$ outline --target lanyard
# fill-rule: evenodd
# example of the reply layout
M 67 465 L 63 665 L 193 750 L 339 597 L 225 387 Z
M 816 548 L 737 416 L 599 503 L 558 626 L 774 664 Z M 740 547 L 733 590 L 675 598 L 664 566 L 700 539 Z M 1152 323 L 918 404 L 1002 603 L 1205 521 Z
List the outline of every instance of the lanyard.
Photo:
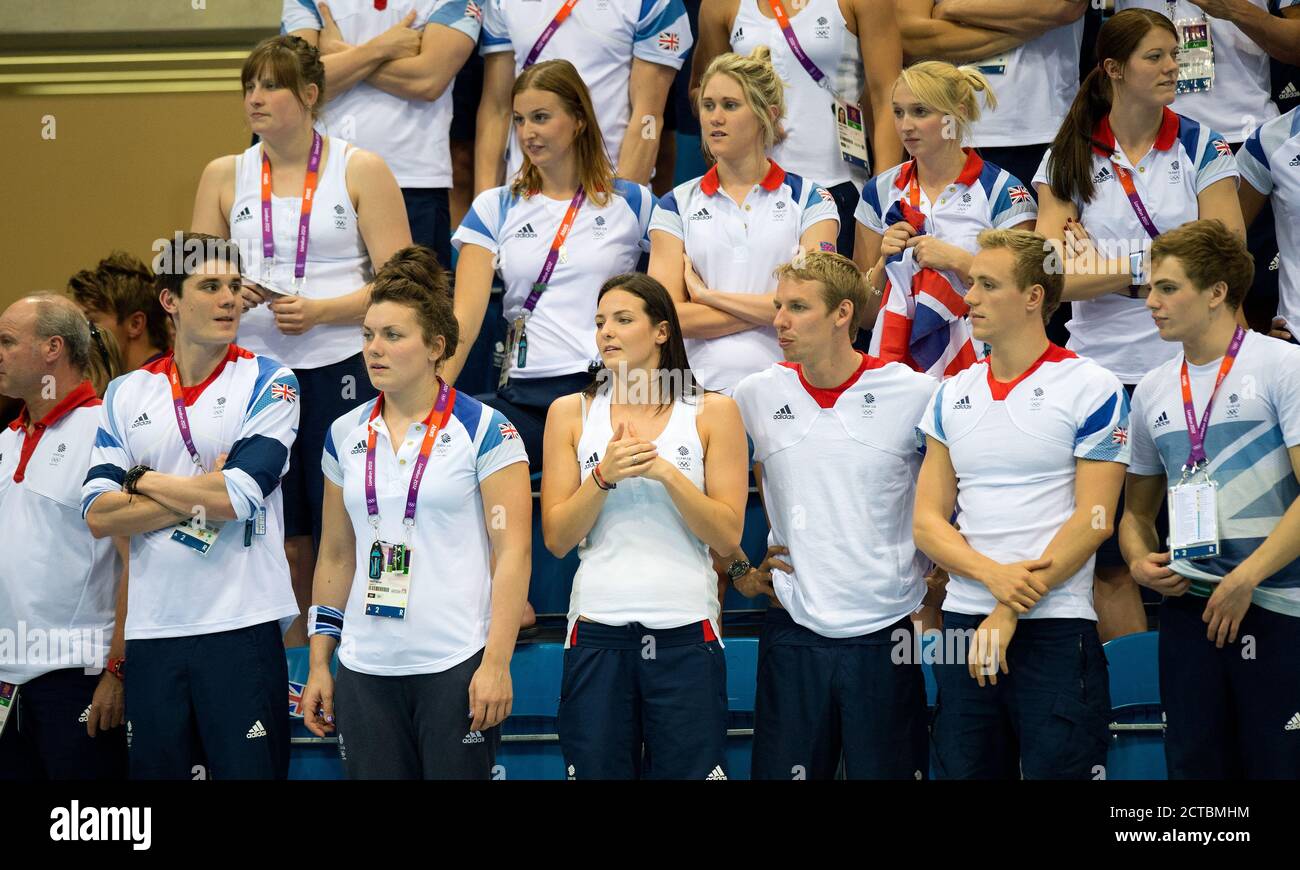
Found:
M 774 14 L 785 39 L 796 59 L 815 82 L 821 85 L 826 76 L 807 55 L 799 42 L 784 8 L 780 0 L 769 0 L 769 4 Z
M 553 19 L 546 27 L 538 38 L 527 56 L 523 65 L 523 69 L 527 69 L 535 63 L 545 46 L 550 40 L 556 31 L 571 13 L 578 0 L 566 0 Z
M 578 212 L 585 199 L 585 191 L 580 184 L 557 231 L 538 277 L 523 306 L 526 315 L 531 314 L 546 289 L 559 258 L 561 250 L 576 218 Z
M 417 498 L 424 471 L 434 444 L 437 433 L 445 427 L 455 402 L 455 391 L 445 382 L 440 381 L 440 389 L 434 406 L 424 421 L 426 432 L 411 475 L 405 510 L 404 523 L 408 528 L 414 526 Z M 377 531 L 379 523 L 379 513 L 375 481 L 376 471 L 375 459 L 376 433 L 374 422 L 382 412 L 384 397 L 381 392 L 369 419 L 367 440 L 364 488 L 369 522 Z M 437 424 L 433 425 L 434 416 L 438 416 Z
M 319 132 L 313 131 L 313 140 L 308 161 L 301 207 L 294 275 L 296 282 L 301 282 L 305 274 L 310 218 L 317 182 L 323 144 L 323 140 Z M 271 181 L 271 164 L 263 146 L 262 156 L 261 195 L 263 260 L 274 262 L 275 248 L 272 228 Z
M 919 168 L 913 160 L 912 167 L 912 175 L 909 186 L 909 191 L 908 195 L 910 205 L 915 209 L 919 209 L 920 201 Z
M 1219 387 L 1230 371 L 1239 352 L 1245 336 L 1245 330 L 1239 325 L 1235 331 L 1221 365 L 1201 421 L 1197 425 L 1193 404 L 1187 363 L 1185 357 L 1182 363 L 1180 378 L 1183 403 L 1191 449 L 1184 471 L 1195 470 L 1207 461 L 1204 444 L 1213 402 Z
M 1139 221 L 1149 236 L 1153 239 L 1157 238 L 1160 234 L 1139 195 L 1131 172 L 1117 163 L 1112 159 L 1111 161 L 1121 185 L 1129 200 L 1131 206 Z
M 184 393 L 174 356 L 168 371 L 175 416 L 182 440 L 194 463 L 200 470 L 204 471 L 202 461 L 194 444 L 185 407 Z

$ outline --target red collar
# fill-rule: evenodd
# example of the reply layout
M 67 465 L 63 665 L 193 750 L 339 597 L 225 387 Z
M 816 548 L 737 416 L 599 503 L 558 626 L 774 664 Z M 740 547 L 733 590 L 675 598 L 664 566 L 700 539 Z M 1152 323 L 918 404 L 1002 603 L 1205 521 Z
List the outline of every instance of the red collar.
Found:
M 203 382 L 193 386 L 183 387 L 183 394 L 186 407 L 195 403 L 203 392 L 221 373 L 227 364 L 241 358 L 254 358 L 252 353 L 234 344 L 228 346 L 226 355 Z M 174 350 L 169 350 L 144 366 L 142 370 L 167 376 L 170 370 L 174 357 Z
M 39 421 L 35 425 L 36 431 L 51 427 L 74 409 L 84 406 L 99 405 L 100 401 L 89 379 L 83 381 Z M 25 428 L 30 422 L 30 415 L 25 404 L 18 418 L 9 424 L 11 431 Z
M 992 398 L 996 401 L 1003 401 L 1016 386 L 1030 376 L 1045 362 L 1057 362 L 1078 357 L 1076 353 L 1049 342 L 1049 346 L 1039 358 L 1025 371 L 1010 382 L 1002 382 L 993 377 L 991 361 L 988 362 L 987 379 Z
M 985 165 L 981 156 L 973 148 L 962 148 L 968 157 L 954 184 L 969 187 L 978 179 Z M 916 161 L 912 159 L 903 164 L 893 185 L 899 189 L 905 189 L 910 182 L 916 170 Z
M 869 369 L 880 368 L 887 364 L 885 360 L 860 352 L 861 362 L 858 368 L 841 384 L 833 388 L 820 388 L 812 385 L 806 380 L 801 364 L 789 362 L 783 362 L 779 364 L 796 372 L 803 387 L 822 409 L 832 408 L 844 392 L 856 383 L 863 373 Z
M 1166 106 L 1162 111 L 1162 122 L 1153 147 L 1157 150 L 1168 151 L 1176 142 L 1180 124 L 1180 117 Z M 1092 133 L 1092 148 L 1094 153 L 1107 158 L 1114 154 L 1117 149 L 1115 137 L 1107 114 L 1098 123 Z
M 758 185 L 769 192 L 775 190 L 785 181 L 786 173 L 775 161 L 769 160 L 769 168 L 767 173 Z M 718 176 L 717 166 L 716 164 L 703 175 L 700 184 L 700 189 L 705 195 L 714 196 L 720 188 L 720 180 Z

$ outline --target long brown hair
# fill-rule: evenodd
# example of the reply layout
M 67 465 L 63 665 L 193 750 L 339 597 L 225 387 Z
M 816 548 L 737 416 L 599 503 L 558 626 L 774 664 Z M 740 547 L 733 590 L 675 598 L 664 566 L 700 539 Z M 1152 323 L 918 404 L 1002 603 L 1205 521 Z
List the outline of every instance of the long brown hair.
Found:
M 675 306 L 669 293 L 659 281 L 643 273 L 626 273 L 611 277 L 603 284 L 598 293 L 597 302 L 610 291 L 621 290 L 639 298 L 652 324 L 667 322 L 669 327 L 667 339 L 660 349 L 659 363 L 654 373 L 660 387 L 661 406 L 667 407 L 677 399 L 690 400 L 693 394 L 686 389 L 688 384 L 694 385 L 694 376 L 690 368 Z M 602 382 L 609 377 L 602 374 L 607 370 L 597 364 L 593 369 L 593 381 L 582 393 L 594 398 Z
M 1085 77 L 1052 144 L 1048 172 L 1052 193 L 1063 202 L 1073 201 L 1076 197 L 1086 203 L 1092 200 L 1095 190 L 1092 178 L 1092 146 L 1105 147 L 1092 138 L 1094 127 L 1112 110 L 1113 88 L 1104 68 L 1105 60 L 1115 60 L 1122 66 L 1127 64 L 1141 42 L 1152 29 L 1161 28 L 1177 39 L 1177 32 L 1172 22 L 1162 14 L 1150 10 L 1138 8 L 1118 12 L 1101 27 L 1096 43 L 1097 65 Z
M 525 90 L 534 89 L 554 94 L 563 108 L 580 126 L 571 147 L 575 150 L 579 180 L 590 200 L 598 206 L 607 205 L 613 187 L 614 176 L 588 89 L 573 64 L 566 60 L 558 59 L 540 62 L 526 69 L 516 78 L 511 94 L 511 101 Z M 522 165 L 510 188 L 513 195 L 528 196 L 540 192 L 542 185 L 541 173 L 524 152 Z

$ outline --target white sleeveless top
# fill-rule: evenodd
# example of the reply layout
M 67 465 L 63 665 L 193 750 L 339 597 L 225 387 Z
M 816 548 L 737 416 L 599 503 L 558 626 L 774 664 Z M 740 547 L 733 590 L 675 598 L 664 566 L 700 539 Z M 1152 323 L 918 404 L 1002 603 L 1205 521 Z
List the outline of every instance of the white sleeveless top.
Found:
M 372 265 L 358 226 L 357 215 L 346 186 L 346 165 L 355 150 L 342 140 L 328 136 L 329 148 L 319 178 L 310 220 L 306 267 L 302 296 L 317 299 L 337 298 L 359 289 L 373 278 Z M 299 336 L 281 334 L 267 305 L 261 305 L 242 316 L 237 343 L 253 353 L 278 360 L 293 369 L 312 369 L 335 363 L 361 352 L 360 326 L 355 324 L 322 324 Z M 263 263 L 260 190 L 261 146 L 259 142 L 236 157 L 235 196 L 228 217 L 232 239 L 239 244 L 246 279 L 260 283 Z M 292 290 L 302 196 L 284 197 L 271 195 L 275 258 L 269 273 L 275 289 Z
M 787 138 L 772 149 L 771 158 L 789 171 L 828 187 L 854 180 L 850 166 L 841 158 L 831 92 L 813 80 L 792 52 L 776 20 L 761 15 L 757 0 L 741 0 L 729 37 L 731 50 L 744 56 L 762 44 L 770 47 L 773 66 L 785 85 L 786 114 L 784 120 Z M 848 30 L 837 0 L 809 0 L 789 21 L 804 52 L 827 77 L 827 82 L 845 99 L 857 103 L 862 90 L 861 56 L 856 37 Z M 865 181 L 869 174 L 862 172 L 859 181 Z M 787 0 L 787 12 L 795 5 Z
M 662 483 L 642 478 L 626 478 L 608 496 L 591 530 L 579 546 L 580 565 L 573 581 L 566 637 L 580 616 L 601 624 L 622 625 L 635 621 L 653 629 L 668 629 L 710 619 L 717 633 L 720 614 L 716 580 L 707 546 L 690 530 Z M 663 433 L 654 441 L 662 457 L 675 464 L 699 489 L 704 490 L 704 453 L 695 422 L 700 405 L 677 400 Z M 608 387 L 600 390 L 588 407 L 576 456 L 583 480 L 599 462 L 613 434 Z

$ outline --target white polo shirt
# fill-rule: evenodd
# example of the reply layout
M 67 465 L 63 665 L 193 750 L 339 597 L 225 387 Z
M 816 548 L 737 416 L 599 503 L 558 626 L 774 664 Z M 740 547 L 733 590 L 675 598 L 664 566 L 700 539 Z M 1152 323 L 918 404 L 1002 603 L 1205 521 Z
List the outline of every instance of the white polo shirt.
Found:
M 974 550 L 1002 564 L 1039 558 L 1075 509 L 1076 460 L 1081 459 L 1129 463 L 1128 396 L 1116 377 L 1098 365 L 1052 344 L 1023 375 L 1008 384 L 994 380 L 989 362 L 982 361 L 942 383 L 921 420 L 920 430 L 948 447 L 958 482 L 956 526 Z M 1094 555 L 1072 577 L 1049 591 L 1023 618 L 1097 618 L 1092 603 Z M 981 581 L 952 573 L 943 610 L 976 616 L 990 614 L 997 601 Z
M 0 682 L 19 684 L 64 667 L 104 666 L 114 626 L 114 604 L 121 564 L 111 538 L 93 539 L 80 514 L 81 485 L 90 463 L 101 403 L 89 381 L 84 381 L 41 419 L 29 436 L 25 428 L 30 419 L 27 411 L 0 432 L 0 546 L 6 566 L 0 573 L 0 627 L 16 633 L 12 655 L 0 657 Z M 34 632 L 51 632 L 49 645 L 30 647 Z
M 449 132 L 452 116 L 452 94 L 454 78 L 434 101 L 407 99 L 387 93 L 363 80 L 338 96 L 328 93 L 322 120 L 325 132 L 383 156 L 402 188 L 452 188 Z M 344 41 L 356 47 L 398 24 L 412 11 L 416 12 L 415 27 L 438 23 L 460 32 L 474 44 L 478 40 L 482 15 L 477 5 L 467 0 L 394 0 L 383 5 L 372 0 L 332 0 L 327 4 Z M 314 0 L 283 0 L 282 31 L 320 30 L 323 23 Z
M 1249 330 L 1234 364 L 1215 396 L 1205 440 L 1209 474 L 1217 484 L 1221 555 L 1203 560 L 1176 560 L 1169 565 L 1173 571 L 1192 580 L 1191 593 L 1208 597 L 1216 584 L 1262 545 L 1300 494 L 1288 449 L 1300 445 L 1300 347 Z M 1174 342 L 1179 354 L 1145 376 L 1133 394 L 1133 444 L 1131 473 L 1141 475 L 1164 475 L 1171 484 L 1178 481 L 1190 451 L 1180 383 L 1182 348 Z M 1300 618 L 1300 561 L 1296 559 L 1262 582 L 1253 593 L 1253 603 L 1273 611 Z M 1188 365 L 1194 409 L 1199 423 L 1220 369 L 1222 358 L 1203 365 Z
M 366 445 L 370 425 L 376 433 L 375 472 L 380 538 L 391 543 L 405 541 L 403 521 L 411 475 L 425 435 L 423 423 L 412 423 L 396 453 L 382 415 L 369 423 L 376 399 L 339 417 L 328 430 L 321 464 L 325 477 L 341 488 L 355 539 L 355 565 L 339 652 L 340 662 L 349 669 L 375 675 L 404 675 L 443 672 L 470 658 L 485 646 L 491 613 L 491 553 L 480 486 L 489 476 L 512 463 L 528 463 L 520 436 L 503 415 L 466 394 L 453 392 L 454 404 L 446 428 L 438 434 L 417 497 L 415 524 L 411 537 L 411 577 L 408 608 L 403 619 L 365 615 L 370 551 L 376 537 L 368 518 L 365 493 Z
M 1241 143 L 1257 125 L 1278 116 L 1278 108 L 1271 98 L 1270 59 L 1266 51 L 1230 21 L 1208 16 L 1209 29 L 1214 51 L 1215 80 L 1210 91 L 1179 94 L 1172 106 L 1173 110 L 1206 126 L 1223 132 L 1230 143 Z M 1207 18 L 1206 13 L 1189 0 L 1116 0 L 1116 12 L 1131 8 L 1143 8 L 1155 11 L 1174 20 Z M 1247 0 L 1254 6 L 1267 10 L 1269 0 Z M 1300 0 L 1282 0 L 1282 7 L 1298 4 Z
M 886 363 L 864 354 L 860 368 L 840 388 L 825 390 L 809 386 L 798 364 L 780 363 L 744 378 L 733 393 L 754 446 L 754 461 L 762 464 L 762 493 L 771 526 L 767 544 L 788 547 L 794 572 L 772 571 L 773 586 L 781 604 L 798 624 L 827 637 L 854 637 L 886 628 L 916 610 L 925 596 L 928 559 L 914 548 L 911 519 L 921 455 L 915 428 L 939 382 L 900 363 Z
M 1293 330 L 1300 328 L 1300 109 L 1293 109 L 1288 113 L 1268 122 L 1252 133 L 1237 155 L 1238 166 L 1244 179 L 1259 192 L 1271 196 L 1277 234 L 1280 267 L 1278 315 L 1284 318 Z
M 609 157 L 616 164 L 630 116 L 629 82 L 633 58 L 679 70 L 693 42 L 689 19 L 682 0 L 580 0 L 537 57 L 537 62 L 563 58 L 573 63 L 588 88 Z M 565 0 L 484 0 L 480 53 L 513 52 L 517 76 L 538 38 L 563 5 Z M 507 164 L 507 179 L 513 178 L 522 163 L 522 155 L 512 138 Z
M 192 439 L 205 469 L 212 470 L 219 454 L 228 454 L 222 473 L 237 519 L 223 523 L 207 520 L 208 527 L 219 525 L 219 535 L 206 555 L 172 538 L 173 526 L 131 537 L 126 640 L 195 636 L 283 620 L 283 629 L 298 613 L 285 556 L 280 479 L 288 468 L 289 450 L 298 432 L 300 387 L 291 369 L 231 344 L 225 359 L 204 382 L 183 390 Z M 200 474 L 184 444 L 177 423 L 168 374 L 174 357 L 169 353 L 153 363 L 113 380 L 107 389 L 92 452 L 91 467 L 82 489 L 82 516 L 104 492 L 120 492 L 127 471 L 138 464 L 168 475 L 193 476 Z M 245 547 L 245 525 L 264 507 L 266 534 L 253 536 Z
M 1052 142 L 1079 88 L 1079 60 L 1084 27 L 1083 17 L 1069 25 L 1054 28 L 1002 54 L 969 64 L 985 74 L 998 103 L 996 108 L 981 107 L 981 117 L 973 126 L 971 142 L 977 147 L 1009 147 Z
M 1163 122 L 1152 149 L 1134 166 L 1116 143 L 1107 115 L 1094 130 L 1092 138 L 1106 149 L 1116 149 L 1113 157 L 1094 143 L 1092 157 L 1094 196 L 1090 202 L 1074 201 L 1080 219 L 1103 256 L 1125 258 L 1134 250 L 1149 250 L 1151 238 L 1141 224 L 1112 166 L 1112 159 L 1131 173 L 1136 189 L 1156 228 L 1163 233 L 1199 218 L 1198 195 L 1218 180 L 1238 177 L 1237 163 L 1225 138 L 1217 132 L 1165 108 Z M 1125 384 L 1136 384 L 1145 373 L 1177 353 L 1177 346 L 1161 340 L 1143 300 L 1112 293 L 1090 300 L 1072 302 L 1068 348 L 1105 366 Z M 1050 148 L 1045 154 L 1033 181 L 1037 189 L 1050 185 L 1049 167 L 1052 154 Z
M 564 261 L 557 263 L 550 281 L 527 323 L 528 349 L 523 369 L 510 359 L 511 377 L 523 379 L 549 377 L 584 372 L 597 354 L 594 321 L 597 294 L 605 279 L 635 270 L 641 253 L 649 247 L 647 232 L 655 199 L 649 188 L 618 178 L 606 205 L 597 205 L 590 197 L 582 204 L 564 246 Z M 528 197 L 514 196 L 507 185 L 485 191 L 476 197 L 451 242 L 458 250 L 465 244 L 477 245 L 492 252 L 505 287 L 504 315 L 509 322 L 521 315 L 571 200 L 555 200 L 539 194 Z
M 685 253 L 707 286 L 727 292 L 761 294 L 773 291 L 777 283 L 773 270 L 792 259 L 799 250 L 801 236 L 815 224 L 828 220 L 839 226 L 838 212 L 832 196 L 824 187 L 782 169 L 772 161 L 768 173 L 745 197 L 743 205 L 737 203 L 721 188 L 716 166 L 700 177 L 675 187 L 656 206 L 649 229 L 664 232 L 684 241 Z M 705 389 L 729 393 L 744 376 L 763 369 L 782 358 L 773 327 L 756 327 L 713 339 L 685 339 L 685 344 L 694 376 Z
M 946 188 L 937 203 L 932 203 L 923 188 L 919 188 L 919 210 L 925 214 L 927 231 L 941 240 L 973 253 L 978 252 L 977 235 L 985 229 L 1009 229 L 1037 219 L 1037 206 L 1033 196 L 1022 182 L 1005 170 L 983 160 L 975 150 L 966 148 L 967 160 L 959 176 Z M 895 202 L 907 199 L 916 161 L 909 160 L 873 178 L 864 186 L 855 213 L 856 220 L 869 230 L 881 236 L 888 230 L 887 214 Z

